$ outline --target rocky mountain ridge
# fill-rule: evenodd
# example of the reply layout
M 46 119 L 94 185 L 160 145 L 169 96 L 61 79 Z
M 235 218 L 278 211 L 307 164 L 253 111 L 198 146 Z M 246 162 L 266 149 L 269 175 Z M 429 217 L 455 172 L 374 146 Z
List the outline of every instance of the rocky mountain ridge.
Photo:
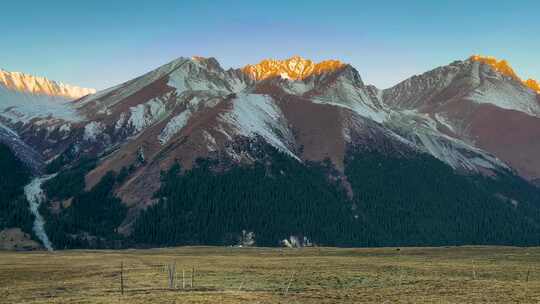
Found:
M 329 179 L 345 191 L 349 200 L 358 200 L 358 181 L 350 181 L 349 167 L 354 161 L 354 155 L 377 155 L 391 159 L 418 159 L 419 155 L 438 160 L 465 179 L 469 176 L 486 176 L 492 178 L 516 174 L 532 183 L 540 177 L 540 163 L 536 156 L 540 150 L 540 95 L 525 83 L 499 67 L 475 58 L 459 61 L 410 78 L 389 89 L 382 90 L 364 83 L 358 71 L 351 66 L 337 61 L 326 61 L 318 64 L 299 57 L 282 60 L 269 60 L 242 68 L 225 70 L 215 58 L 182 57 L 139 77 L 108 89 L 67 102 L 42 102 L 45 111 L 34 112 L 9 103 L 0 110 L 0 139 L 35 168 L 35 172 L 84 175 L 82 190 L 87 191 L 104 186 L 104 179 L 112 193 L 128 210 L 117 231 L 129 235 L 140 213 L 159 202 L 155 195 L 163 186 L 163 174 L 179 163 L 184 170 L 199 169 L 201 160 L 211 160 L 220 164 L 213 170 L 226 171 L 237 166 L 271 162 L 267 146 L 302 166 L 322 163 L 329 167 Z M 84 197 L 51 194 L 57 198 L 53 205 L 56 211 L 68 210 L 72 200 L 85 202 Z M 122 177 L 115 181 L 110 175 L 110 171 Z

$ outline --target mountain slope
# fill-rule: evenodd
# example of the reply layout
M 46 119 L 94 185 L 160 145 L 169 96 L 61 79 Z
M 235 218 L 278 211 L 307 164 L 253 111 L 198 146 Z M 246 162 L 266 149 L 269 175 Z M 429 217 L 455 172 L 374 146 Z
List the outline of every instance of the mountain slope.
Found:
M 383 103 L 401 113 L 412 113 L 426 117 L 431 121 L 435 129 L 451 138 L 455 139 L 493 154 L 513 168 L 522 176 L 530 180 L 540 177 L 540 162 L 536 156 L 540 151 L 540 95 L 521 81 L 506 63 L 503 69 L 473 58 L 468 60 L 455 62 L 451 64 L 408 79 L 392 88 L 383 91 Z
M 230 158 L 238 162 L 251 162 L 256 158 L 248 152 L 235 150 L 235 145 L 245 139 L 260 137 L 275 148 L 300 161 L 322 161 L 327 157 L 342 172 L 346 152 L 349 146 L 362 145 L 369 138 L 388 138 L 401 146 L 428 152 L 458 169 L 475 172 L 498 170 L 506 165 L 482 151 L 461 141 L 447 138 L 436 130 L 421 130 L 400 125 L 395 130 L 385 126 L 395 115 L 394 111 L 382 103 L 380 91 L 363 83 L 357 71 L 349 65 L 332 63 L 326 69 L 298 57 L 269 65 L 264 62 L 259 66 L 249 66 L 243 69 L 225 71 L 214 58 L 181 58 L 131 81 L 76 101 L 75 106 L 86 121 L 76 140 L 77 149 L 96 155 L 103 153 L 108 154 L 87 177 L 88 187 L 93 187 L 109 170 L 118 171 L 132 166 L 133 170 L 125 184 L 117 192 L 129 204 L 146 204 L 150 202 L 152 193 L 159 188 L 159 172 L 166 170 L 178 159 L 185 168 L 190 168 L 198 157 L 213 157 Z M 256 70 L 262 77 L 245 74 L 245 70 Z
M 489 137 L 502 124 L 489 121 L 489 115 L 504 113 L 503 121 L 513 130 L 512 117 L 531 119 L 533 132 L 523 136 L 534 136 L 538 109 L 537 94 L 519 80 L 504 74 L 487 64 L 472 60 L 457 62 L 405 81 L 390 89 L 380 90 L 363 82 L 358 71 L 351 66 L 337 61 L 327 61 L 319 64 L 297 57 L 284 60 L 271 60 L 239 69 L 224 70 L 214 58 L 180 58 L 128 82 L 62 105 L 72 111 L 73 117 L 50 115 L 17 122 L 5 120 L 10 133 L 38 153 L 47 164 L 46 172 L 58 174 L 43 185 L 50 201 L 42 208 L 47 220 L 46 228 L 56 248 L 85 246 L 106 247 L 127 246 L 141 242 L 162 245 L 230 242 L 243 230 L 253 229 L 263 245 L 276 245 L 279 238 L 306 235 L 322 244 L 355 245 L 497 243 L 534 244 L 540 221 L 538 191 L 514 174 L 514 170 L 526 178 L 538 176 L 524 171 L 521 160 L 501 152 L 510 149 L 529 149 L 519 137 L 507 137 L 518 145 L 513 148 L 501 145 L 502 139 Z M 470 226 L 471 230 L 458 229 L 452 226 L 452 220 Z M 224 215 L 239 217 L 223 222 L 212 218 Z M 169 230 L 174 231 L 174 238 L 166 239 Z M 176 230 L 190 222 L 192 228 Z M 256 218 L 268 218 L 269 222 L 261 223 Z M 439 232 L 435 223 L 443 223 Z M 531 157 L 537 147 L 531 146 Z M 164 217 L 163 225 L 155 223 Z M 507 232 L 509 226 L 519 227 Z
M 95 92 L 95 90 L 68 85 L 43 78 L 17 72 L 8 72 L 0 69 L 0 142 L 8 145 L 35 173 L 41 169 L 44 161 L 56 155 L 66 147 L 67 143 L 63 144 L 71 134 L 71 126 L 80 122 L 82 118 L 72 106 L 71 101 Z

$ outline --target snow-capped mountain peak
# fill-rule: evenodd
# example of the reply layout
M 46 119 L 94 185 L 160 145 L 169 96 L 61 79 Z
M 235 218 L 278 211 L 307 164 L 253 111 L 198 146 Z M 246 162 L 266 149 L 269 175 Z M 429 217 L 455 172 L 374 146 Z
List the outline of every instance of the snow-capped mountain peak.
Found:
M 263 80 L 268 78 L 279 77 L 286 79 L 298 80 L 302 80 L 314 75 L 319 75 L 328 72 L 336 71 L 346 65 L 337 60 L 327 60 L 316 63 L 308 59 L 305 59 L 299 56 L 294 56 L 290 58 L 283 60 L 267 59 L 263 60 L 257 64 L 251 65 L 247 65 L 241 70 L 255 80 Z
M 432 129 L 445 135 L 488 152 L 506 163 L 521 175 L 531 179 L 540 176 L 540 163 L 537 159 L 537 139 L 540 134 L 540 95 L 531 88 L 533 81 L 523 82 L 507 62 L 490 57 L 474 56 L 467 60 L 454 62 L 448 65 L 436 68 L 418 76 L 414 76 L 383 92 L 383 101 L 388 108 L 403 114 L 414 113 L 418 121 L 431 120 Z M 412 121 L 406 114 L 407 120 L 402 121 Z M 418 124 L 414 124 L 414 128 L 418 129 Z
M 28 142 L 38 142 L 37 147 L 45 160 L 50 160 L 70 147 L 94 156 L 107 152 L 107 157 L 88 177 L 89 185 L 95 184 L 105 172 L 134 167 L 138 168 L 131 182 L 119 189 L 119 195 L 128 201 L 135 199 L 132 194 L 148 185 L 159 186 L 159 172 L 179 160 L 187 169 L 200 157 L 229 158 L 236 161 L 248 161 L 259 155 L 254 144 L 260 140 L 299 161 L 321 161 L 328 158 L 341 170 L 348 151 L 358 148 L 376 148 L 381 143 L 388 142 L 401 153 L 408 153 L 412 150 L 429 153 L 457 170 L 476 172 L 507 170 L 509 166 L 528 178 L 540 177 L 540 161 L 531 169 L 523 164 L 527 161 L 512 151 L 498 148 L 507 146 L 489 132 L 504 124 L 522 133 L 524 129 L 540 128 L 536 121 L 540 114 L 540 97 L 520 80 L 507 63 L 478 58 L 456 62 L 413 77 L 389 89 L 381 90 L 364 84 L 358 71 L 350 65 L 333 60 L 316 63 L 298 56 L 283 60 L 267 60 L 237 69 L 224 70 L 215 58 L 193 57 L 179 58 L 134 79 L 70 103 L 56 103 L 42 110 L 33 103 L 27 108 L 0 108 L 0 121 L 16 132 L 25 132 L 21 138 Z M 509 142 L 525 147 L 528 137 L 506 136 Z M 144 155 L 145 163 L 137 163 L 138 154 Z M 531 157 L 537 151 L 535 145 L 529 148 Z M 494 114 L 501 118 L 495 122 L 490 119 Z M 17 100 L 6 95 L 4 101 Z
M 540 84 L 535 79 L 522 80 L 507 61 L 503 59 L 499 60 L 496 58 L 491 56 L 473 55 L 469 59 L 474 62 L 478 62 L 489 65 L 496 71 L 515 80 L 520 82 L 540 95 Z
M 423 74 L 411 77 L 391 88 L 384 90 L 383 95 L 384 102 L 389 105 L 401 109 L 414 109 L 424 111 L 432 111 L 439 108 L 448 108 L 453 104 L 457 106 L 466 104 L 459 101 L 473 102 L 475 104 L 489 104 L 502 109 L 518 111 L 533 116 L 540 116 L 539 94 L 531 87 L 536 81 L 522 81 L 506 61 L 496 59 L 492 57 L 471 56 L 468 60 L 454 62 L 448 65 L 436 68 Z
M 50 80 L 46 78 L 18 72 L 10 72 L 0 69 L 0 85 L 7 89 L 24 93 L 36 95 L 43 95 L 55 97 L 61 97 L 70 100 L 77 99 L 87 95 L 95 93 L 96 89 L 78 87 Z
M 93 94 L 97 90 L 74 86 L 58 82 L 45 78 L 18 72 L 9 72 L 4 70 L 0 70 L 0 121 L 10 124 L 21 122 L 25 123 L 30 121 L 35 118 L 51 120 L 59 119 L 67 121 L 78 121 L 80 118 L 73 108 L 73 101 L 85 96 Z

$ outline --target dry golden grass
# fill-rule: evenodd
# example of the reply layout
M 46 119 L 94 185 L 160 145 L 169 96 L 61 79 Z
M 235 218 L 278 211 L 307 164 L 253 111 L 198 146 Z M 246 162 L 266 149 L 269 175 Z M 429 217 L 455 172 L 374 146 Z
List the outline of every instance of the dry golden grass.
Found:
M 51 253 L 35 252 L 26 253 L 0 252 L 0 303 L 256 303 L 540 303 L 540 248 L 470 247 L 444 248 L 358 249 L 315 248 L 296 250 L 288 250 L 261 248 L 234 248 L 189 247 L 165 249 L 109 251 L 67 251 Z M 169 289 L 166 264 L 176 263 L 178 289 Z M 182 270 L 184 270 L 188 287 L 192 267 L 196 267 L 194 287 L 182 289 Z M 125 295 L 120 294 L 120 265 L 124 262 Z

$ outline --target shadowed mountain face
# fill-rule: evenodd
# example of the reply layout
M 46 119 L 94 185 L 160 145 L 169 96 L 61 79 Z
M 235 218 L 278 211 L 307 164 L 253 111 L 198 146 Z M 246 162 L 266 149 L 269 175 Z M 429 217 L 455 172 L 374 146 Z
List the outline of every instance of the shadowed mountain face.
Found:
M 441 162 L 459 176 L 486 176 L 491 178 L 516 173 L 529 182 L 540 178 L 540 161 L 536 156 L 540 151 L 540 96 L 529 85 L 493 64 L 473 58 L 448 65 L 411 78 L 391 88 L 383 90 L 364 84 L 358 71 L 351 66 L 338 61 L 312 62 L 296 56 L 287 60 L 268 60 L 239 69 L 224 70 L 214 58 L 180 58 L 126 83 L 68 102 L 55 103 L 58 109 L 45 115 L 26 115 L 24 119 L 16 119 L 8 106 L 0 109 L 0 136 L 29 160 L 37 158 L 36 171 L 60 172 L 59 178 L 65 178 L 62 173 L 84 176 L 74 189 L 90 191 L 95 188 L 108 189 L 128 207 L 125 218 L 108 223 L 111 227 L 119 224 L 119 232 L 129 234 L 141 211 L 159 201 L 160 197 L 154 194 L 163 186 L 163 174 L 178 163 L 184 170 L 199 169 L 198 158 L 218 162 L 210 169 L 216 172 L 226 172 L 232 168 L 273 161 L 266 156 L 267 147 L 302 165 L 325 162 L 331 169 L 325 173 L 334 186 L 344 190 L 348 201 L 359 197 L 362 188 L 346 173 L 352 155 L 377 155 L 391 159 L 418 159 L 419 155 Z M 56 200 L 56 213 L 70 210 L 71 201 L 88 201 L 68 192 L 61 195 L 47 193 Z M 105 187 L 101 182 L 110 170 L 122 177 L 108 182 Z M 93 166 L 81 165 L 91 158 Z

